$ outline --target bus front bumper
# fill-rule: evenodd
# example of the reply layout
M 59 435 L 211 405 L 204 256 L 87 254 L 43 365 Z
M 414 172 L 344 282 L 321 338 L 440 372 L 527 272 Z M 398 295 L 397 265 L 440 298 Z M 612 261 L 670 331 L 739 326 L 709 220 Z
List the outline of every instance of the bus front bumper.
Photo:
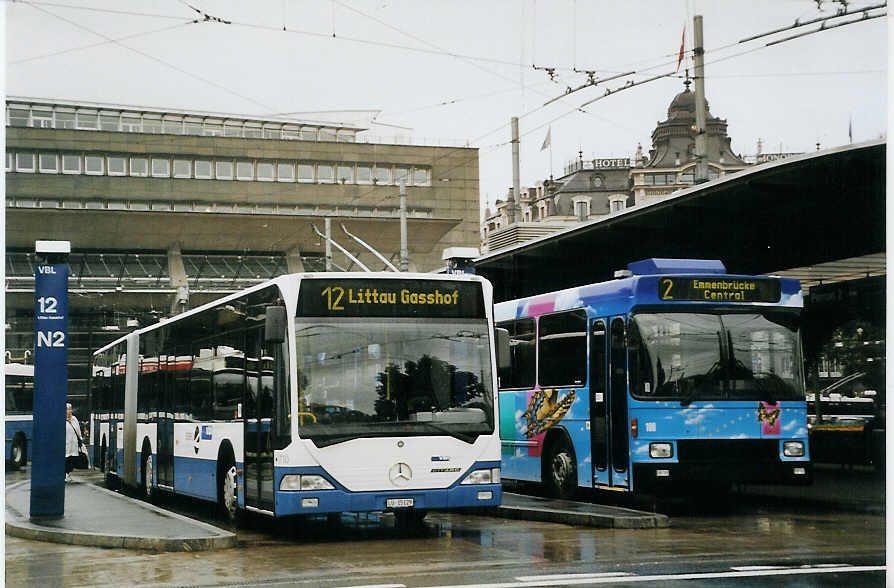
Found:
M 449 488 L 378 492 L 351 492 L 341 489 L 314 491 L 277 491 L 275 495 L 275 514 L 279 516 L 300 515 L 340 512 L 358 512 L 449 509 L 454 508 L 500 506 L 502 495 L 501 484 L 480 484 L 478 485 L 456 485 Z
M 811 485 L 813 478 L 813 470 L 812 463 L 808 461 L 779 461 L 774 463 L 641 463 L 633 464 L 634 488 L 638 491 L 648 492 L 652 490 L 679 487 L 706 486 L 717 486 L 741 483 L 789 485 Z

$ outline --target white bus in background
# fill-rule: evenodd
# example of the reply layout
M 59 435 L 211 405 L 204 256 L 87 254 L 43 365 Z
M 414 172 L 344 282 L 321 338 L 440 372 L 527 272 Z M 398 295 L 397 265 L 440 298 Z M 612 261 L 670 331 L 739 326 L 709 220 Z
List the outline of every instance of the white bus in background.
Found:
M 231 521 L 246 510 L 277 517 L 312 514 L 393 510 L 403 524 L 421 520 L 428 510 L 464 507 L 489 507 L 501 503 L 500 446 L 496 400 L 496 350 L 490 283 L 479 276 L 391 273 L 314 273 L 285 275 L 122 337 L 93 354 L 91 440 L 100 452 L 92 462 L 105 471 L 108 481 L 140 488 L 147 499 L 160 490 L 218 502 L 222 514 Z M 508 338 L 499 337 L 508 352 Z
M 33 424 L 34 365 L 15 363 L 6 363 L 4 368 L 5 374 L 5 458 L 7 463 L 11 465 L 13 469 L 24 467 L 27 463 L 31 450 Z

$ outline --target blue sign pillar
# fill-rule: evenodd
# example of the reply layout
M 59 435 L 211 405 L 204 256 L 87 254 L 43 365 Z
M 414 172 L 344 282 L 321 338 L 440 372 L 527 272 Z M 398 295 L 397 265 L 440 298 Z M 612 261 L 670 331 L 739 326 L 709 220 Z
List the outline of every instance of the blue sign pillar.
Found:
M 68 258 L 70 251 L 70 241 L 36 241 L 35 290 L 34 393 L 30 518 L 50 518 L 63 516 L 65 495 L 64 476 L 65 465 L 66 409 L 68 362 L 67 334 L 68 326 Z

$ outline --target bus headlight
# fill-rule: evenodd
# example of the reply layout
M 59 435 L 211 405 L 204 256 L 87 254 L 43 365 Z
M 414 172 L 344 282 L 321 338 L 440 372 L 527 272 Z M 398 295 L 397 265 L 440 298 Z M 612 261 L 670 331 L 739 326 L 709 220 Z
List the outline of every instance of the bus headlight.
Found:
M 500 468 L 493 468 L 489 469 L 485 469 L 475 470 L 469 473 L 461 483 L 462 485 L 481 484 L 493 484 L 500 483 L 501 477 L 500 472 Z
M 665 442 L 657 442 L 649 444 L 649 453 L 651 458 L 669 458 L 673 457 L 673 448 L 671 443 Z
M 785 441 L 783 444 L 783 453 L 785 457 L 803 457 L 805 454 L 805 447 L 803 441 Z
M 301 490 L 305 491 L 314 490 L 330 490 L 335 489 L 333 485 L 323 477 L 318 475 L 305 475 L 289 474 L 282 477 L 280 487 L 280 491 L 297 491 Z

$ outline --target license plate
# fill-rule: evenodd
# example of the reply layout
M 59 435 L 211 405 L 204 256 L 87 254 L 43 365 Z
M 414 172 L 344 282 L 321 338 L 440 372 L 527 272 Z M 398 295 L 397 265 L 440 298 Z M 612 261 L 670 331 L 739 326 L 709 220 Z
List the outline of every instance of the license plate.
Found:
M 391 499 L 386 499 L 386 508 L 408 508 L 414 506 L 414 498 L 393 498 Z

